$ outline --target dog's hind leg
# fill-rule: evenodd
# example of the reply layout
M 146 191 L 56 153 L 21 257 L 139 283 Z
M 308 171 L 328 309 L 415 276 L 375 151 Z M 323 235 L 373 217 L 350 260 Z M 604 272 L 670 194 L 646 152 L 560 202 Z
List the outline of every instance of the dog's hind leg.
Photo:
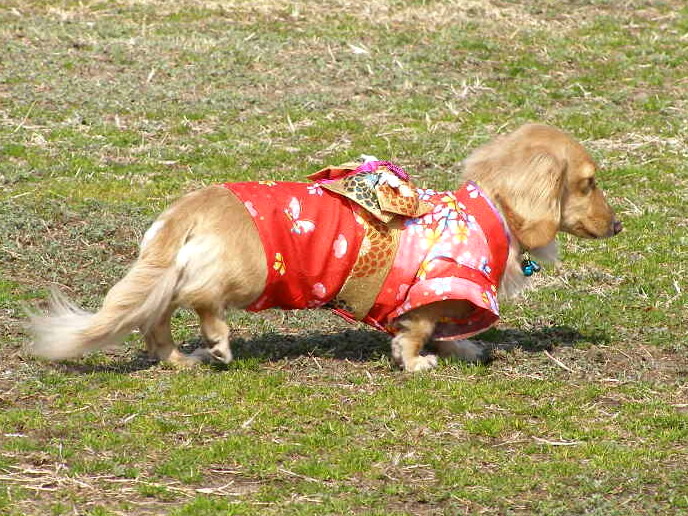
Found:
M 201 320 L 201 332 L 208 346 L 207 348 L 201 348 L 195 351 L 192 355 L 206 361 L 211 361 L 216 360 L 226 364 L 232 360 L 232 355 L 229 342 L 229 328 L 224 319 L 224 310 L 220 308 L 200 308 L 195 308 Z
M 165 312 L 155 324 L 145 331 L 144 336 L 148 353 L 151 358 L 162 361 L 166 361 L 176 366 L 185 367 L 196 365 L 201 362 L 197 357 L 190 356 L 181 352 L 174 343 L 171 331 L 171 319 L 174 309 L 170 308 Z
M 486 363 L 491 359 L 491 347 L 485 344 L 478 344 L 471 340 L 449 340 L 447 341 L 436 341 L 431 344 L 440 357 L 456 359 L 466 362 L 475 364 Z

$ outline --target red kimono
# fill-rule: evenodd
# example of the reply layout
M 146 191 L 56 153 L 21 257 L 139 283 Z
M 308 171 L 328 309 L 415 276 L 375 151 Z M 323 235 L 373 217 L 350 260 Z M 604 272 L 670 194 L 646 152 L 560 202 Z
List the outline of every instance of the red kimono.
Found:
M 423 216 L 405 219 L 392 266 L 381 285 L 372 307 L 361 320 L 377 329 L 393 333 L 392 321 L 409 310 L 433 302 L 451 299 L 469 301 L 476 309 L 463 320 L 445 320 L 438 322 L 433 339 L 467 338 L 492 326 L 500 318 L 496 295 L 508 256 L 509 240 L 503 217 L 475 183 L 468 182 L 455 192 L 439 192 L 417 189 L 418 197 L 433 207 Z M 367 242 L 363 219 L 359 214 L 362 208 L 349 199 L 325 189 L 318 184 L 259 182 L 224 184 L 243 202 L 255 222 L 263 244 L 268 268 L 268 276 L 264 292 L 248 309 L 254 311 L 275 307 L 286 309 L 314 308 L 332 305 L 346 281 L 359 254 L 367 252 Z M 354 318 L 346 308 L 339 307 L 332 310 L 348 319 Z
M 322 307 L 338 293 L 349 274 L 357 257 L 363 236 L 363 228 L 355 220 L 352 201 L 326 190 L 315 184 L 263 181 L 265 182 L 225 183 L 225 187 L 231 190 L 243 203 L 255 222 L 263 244 L 268 268 L 268 275 L 264 292 L 247 310 L 258 311 L 269 308 L 298 309 Z

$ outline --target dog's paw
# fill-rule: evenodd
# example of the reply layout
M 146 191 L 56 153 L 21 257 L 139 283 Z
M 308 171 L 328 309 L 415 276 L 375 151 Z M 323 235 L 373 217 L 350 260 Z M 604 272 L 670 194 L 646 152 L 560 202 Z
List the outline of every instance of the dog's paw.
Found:
M 485 344 L 478 344 L 471 340 L 452 340 L 448 341 L 436 341 L 431 345 L 440 357 L 456 359 L 471 363 L 486 363 L 490 361 L 491 357 L 491 349 Z
M 195 367 L 199 365 L 203 362 L 200 357 L 185 354 L 179 351 L 175 351 L 164 361 L 177 368 L 186 368 Z
M 233 358 L 231 352 L 232 351 L 219 349 L 220 348 L 198 348 L 191 353 L 190 357 L 205 363 L 215 363 L 219 362 L 223 364 L 227 364 L 231 362 Z
M 227 349 L 221 349 L 214 347 L 209 350 L 209 354 L 216 360 L 224 364 L 229 364 L 233 359 L 232 355 L 231 350 Z
M 403 349 L 401 345 L 399 336 L 397 336 L 392 339 L 391 346 L 391 353 L 393 362 L 396 366 L 404 368 L 403 352 L 402 354 Z
M 428 370 L 436 367 L 438 363 L 437 356 L 433 355 L 427 355 L 423 356 L 417 356 L 405 362 L 403 367 L 405 371 L 410 372 L 418 372 Z

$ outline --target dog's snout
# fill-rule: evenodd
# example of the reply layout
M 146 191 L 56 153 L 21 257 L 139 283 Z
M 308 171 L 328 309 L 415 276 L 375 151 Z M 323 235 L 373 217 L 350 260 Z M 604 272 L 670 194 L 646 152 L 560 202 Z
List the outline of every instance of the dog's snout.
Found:
M 622 222 L 618 220 L 614 220 L 613 225 L 613 231 L 614 235 L 615 235 L 621 232 L 623 228 Z

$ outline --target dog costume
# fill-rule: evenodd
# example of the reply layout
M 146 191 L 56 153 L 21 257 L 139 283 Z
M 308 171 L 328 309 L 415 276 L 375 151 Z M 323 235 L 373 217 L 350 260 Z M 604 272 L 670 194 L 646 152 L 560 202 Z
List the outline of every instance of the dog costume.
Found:
M 475 308 L 466 318 L 441 320 L 436 326 L 433 339 L 467 338 L 492 326 L 500 318 L 496 294 L 507 260 L 509 244 L 508 232 L 502 216 L 477 185 L 469 181 L 453 193 L 416 188 L 402 169 L 388 162 L 370 161 L 362 165 L 352 164 L 326 168 L 310 177 L 315 183 L 271 182 L 227 183 L 223 184 L 241 200 L 254 220 L 265 251 L 268 275 L 264 292 L 248 309 L 254 311 L 272 308 L 294 309 L 328 307 L 347 320 L 360 320 L 380 330 L 394 333 L 393 320 L 414 308 L 443 300 L 468 300 Z

